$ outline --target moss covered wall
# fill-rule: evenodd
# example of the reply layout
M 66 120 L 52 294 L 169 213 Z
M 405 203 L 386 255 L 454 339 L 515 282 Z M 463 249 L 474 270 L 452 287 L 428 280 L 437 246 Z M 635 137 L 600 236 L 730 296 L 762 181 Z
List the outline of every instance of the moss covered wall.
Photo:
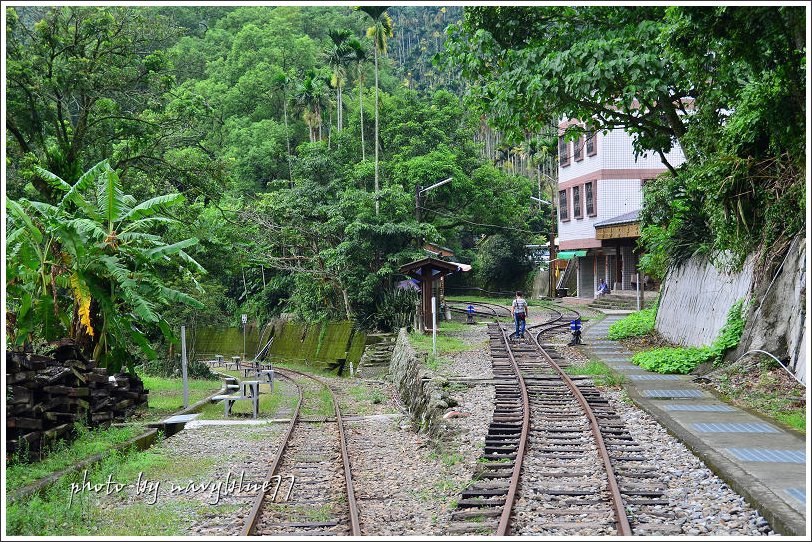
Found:
M 365 334 L 353 329 L 353 322 L 347 321 L 309 324 L 286 321 L 287 322 L 273 322 L 275 337 L 270 349 L 271 358 L 319 362 L 332 362 L 338 359 L 346 358 L 357 366 L 364 349 L 366 338 Z M 195 354 L 221 354 L 228 357 L 242 353 L 242 330 L 238 328 L 205 328 L 197 328 L 192 336 Z M 246 326 L 246 349 L 249 357 L 253 357 L 257 351 L 260 329 L 255 326 Z

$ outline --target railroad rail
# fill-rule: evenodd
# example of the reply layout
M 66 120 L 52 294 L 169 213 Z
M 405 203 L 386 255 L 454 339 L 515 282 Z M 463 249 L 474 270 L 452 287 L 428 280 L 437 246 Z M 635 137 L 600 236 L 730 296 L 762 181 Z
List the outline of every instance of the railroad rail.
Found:
M 276 367 L 278 374 L 294 384 L 298 392 L 297 402 L 280 446 L 265 478 L 267 491 L 257 494 L 241 535 L 361 535 L 349 459 L 339 404 L 328 384 L 314 376 L 289 369 Z M 334 423 L 329 419 L 322 423 L 308 423 L 301 417 L 305 408 L 312 408 L 311 401 L 318 404 L 325 389 L 329 392 L 335 414 Z
M 515 505 L 521 494 L 524 503 L 535 503 L 536 509 L 527 515 L 544 518 L 540 525 L 550 534 L 577 534 L 594 527 L 596 534 L 632 535 L 633 530 L 625 511 L 628 504 L 636 510 L 663 504 L 664 487 L 640 486 L 639 479 L 653 478 L 654 467 L 645 468 L 638 445 L 586 376 L 570 376 L 561 368 L 567 364 L 565 358 L 550 345 L 541 342 L 542 335 L 569 325 L 569 311 L 579 318 L 577 311 L 544 307 L 551 314 L 545 322 L 527 327 L 538 332 L 528 340 L 510 340 L 506 326 L 498 322 L 499 311 L 489 304 L 473 303 L 476 312 L 493 317 L 495 322 L 488 325 L 496 395 L 494 414 L 471 485 L 463 491 L 452 516 L 451 534 L 510 534 Z M 518 525 L 523 533 L 529 526 Z

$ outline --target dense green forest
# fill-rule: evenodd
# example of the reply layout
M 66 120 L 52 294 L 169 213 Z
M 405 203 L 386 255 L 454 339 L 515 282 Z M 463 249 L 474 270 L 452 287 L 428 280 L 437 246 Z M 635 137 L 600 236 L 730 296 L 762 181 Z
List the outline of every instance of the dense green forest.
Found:
M 789 242 L 805 226 L 805 21 L 801 7 L 534 7 L 163 7 L 19 7 L 7 9 L 7 331 L 12 346 L 71 336 L 93 357 L 120 364 L 136 346 L 148 356 L 182 324 L 238 324 L 240 312 L 262 321 L 285 312 L 306 320 L 349 318 L 368 329 L 386 329 L 412 301 L 394 289 L 400 265 L 423 255 L 426 240 L 454 249 L 460 261 L 475 265 L 470 279 L 491 290 L 520 285 L 530 279 L 522 245 L 547 242 L 551 212 L 529 196 L 550 200 L 556 177 L 557 122 L 562 116 L 584 119 L 592 130 L 623 129 L 635 136 L 635 151 L 663 154 L 679 143 L 686 163 L 646 185 L 642 237 L 645 270 L 656 277 L 691 254 L 706 254 L 736 268 L 754 251 L 768 264 L 779 261 Z M 450 182 L 415 199 L 416 190 L 450 177 Z
M 547 242 L 549 213 L 528 198 L 539 193 L 539 179 L 493 163 L 481 141 L 482 118 L 469 114 L 460 100 L 459 73 L 440 71 L 431 61 L 442 45 L 446 25 L 461 17 L 461 8 L 401 7 L 367 12 L 346 7 L 157 7 L 153 8 L 21 7 L 7 9 L 8 179 L 10 250 L 8 255 L 9 337 L 16 344 L 71 335 L 97 354 L 145 345 L 182 324 L 238 324 L 240 312 L 262 321 L 284 312 L 306 319 L 351 318 L 369 328 L 384 328 L 402 300 L 393 291 L 399 265 L 423 255 L 423 240 L 453 248 L 462 262 L 487 261 L 476 277 L 486 284 L 524 281 L 528 266 L 505 271 L 517 258 L 508 251 L 527 242 Z M 450 177 L 454 181 L 421 197 L 419 222 L 416 215 L 415 188 Z M 112 321 L 110 311 L 129 313 L 129 321 Z

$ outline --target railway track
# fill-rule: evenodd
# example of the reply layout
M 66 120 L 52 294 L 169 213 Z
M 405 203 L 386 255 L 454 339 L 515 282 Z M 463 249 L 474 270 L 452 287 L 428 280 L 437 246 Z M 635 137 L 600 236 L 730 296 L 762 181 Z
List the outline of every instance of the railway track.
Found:
M 511 341 L 507 327 L 497 322 L 488 325 L 496 393 L 494 415 L 485 440 L 485 447 L 469 487 L 461 492 L 449 531 L 453 534 L 540 534 L 561 535 L 586 534 L 633 535 L 635 526 L 657 524 L 657 506 L 663 504 L 665 488 L 649 481 L 656 477 L 654 465 L 649 464 L 619 418 L 587 377 L 569 376 L 562 370 L 568 363 L 554 345 L 540 341 L 543 335 L 569 325 L 568 310 L 564 311 L 548 308 L 550 316 L 545 322 L 526 328 L 537 332 L 528 339 Z M 496 319 L 500 311 L 486 304 L 472 303 L 478 312 Z M 636 512 L 632 521 L 627 516 L 627 508 Z M 656 530 L 647 530 L 645 534 L 656 534 Z
M 287 369 L 275 368 L 279 375 L 293 382 L 297 389 L 299 397 L 282 444 L 273 460 L 265 480 L 267 491 L 257 494 L 241 535 L 269 536 L 274 535 L 361 535 L 342 418 L 337 400 L 327 384 L 314 376 Z M 302 420 L 302 412 L 310 408 L 318 408 L 326 389 L 332 401 L 335 417 L 321 422 Z

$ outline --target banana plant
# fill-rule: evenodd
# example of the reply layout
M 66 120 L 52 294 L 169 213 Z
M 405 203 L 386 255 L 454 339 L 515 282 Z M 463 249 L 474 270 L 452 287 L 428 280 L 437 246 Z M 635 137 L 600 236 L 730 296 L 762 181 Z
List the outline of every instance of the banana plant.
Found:
M 177 302 L 203 309 L 202 304 L 189 294 L 166 286 L 161 279 L 163 273 L 184 273 L 192 277 L 205 273 L 205 269 L 185 251 L 199 242 L 194 237 L 168 244 L 154 228 L 176 220 L 166 215 L 166 209 L 184 202 L 183 194 L 176 193 L 158 196 L 139 203 L 133 196 L 124 194 L 118 175 L 106 160 L 92 167 L 72 185 L 49 171 L 37 167 L 38 174 L 62 195 L 57 205 L 23 199 L 8 202 L 7 273 L 8 310 L 7 326 L 11 346 L 20 346 L 37 338 L 52 340 L 62 335 L 70 336 L 84 352 L 102 365 L 116 371 L 131 362 L 130 348 L 136 346 L 151 359 L 157 356 L 146 337 L 147 329 L 157 326 L 168 340 L 175 340 L 168 323 L 160 315 L 161 306 Z

